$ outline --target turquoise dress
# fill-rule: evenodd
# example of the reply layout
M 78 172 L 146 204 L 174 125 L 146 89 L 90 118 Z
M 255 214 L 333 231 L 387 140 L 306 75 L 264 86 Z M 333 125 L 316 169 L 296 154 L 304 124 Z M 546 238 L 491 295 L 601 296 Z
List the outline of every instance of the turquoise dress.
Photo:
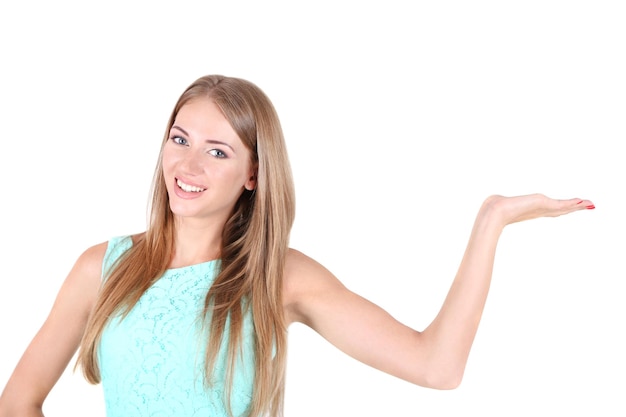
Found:
M 114 317 L 104 328 L 98 352 L 107 417 L 186 417 L 197 416 L 228 417 L 224 394 L 226 355 L 225 342 L 218 357 L 213 384 L 207 389 L 203 382 L 204 360 L 207 337 L 201 325 L 200 318 L 206 294 L 218 271 L 220 261 L 211 261 L 200 264 L 167 270 L 164 275 L 146 291 L 126 318 Z M 245 316 L 243 350 L 237 365 L 230 401 L 234 416 L 244 416 L 250 405 L 254 372 L 254 339 L 251 315 Z M 132 246 L 132 240 L 127 236 L 114 238 L 109 241 L 103 265 L 103 279 L 107 278 L 106 272 L 115 260 Z

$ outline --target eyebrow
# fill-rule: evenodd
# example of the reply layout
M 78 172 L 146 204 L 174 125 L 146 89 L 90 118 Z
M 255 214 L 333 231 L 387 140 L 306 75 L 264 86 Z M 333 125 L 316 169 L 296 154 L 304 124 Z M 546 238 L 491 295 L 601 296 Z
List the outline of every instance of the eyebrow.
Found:
M 225 142 L 213 139 L 206 139 L 205 142 L 206 143 L 225 146 L 229 148 L 234 152 L 236 152 L 235 151 L 232 146 Z M 190 136 L 187 131 L 186 131 L 182 128 L 176 125 L 172 125 L 172 129 L 176 129 L 180 131 L 187 136 Z

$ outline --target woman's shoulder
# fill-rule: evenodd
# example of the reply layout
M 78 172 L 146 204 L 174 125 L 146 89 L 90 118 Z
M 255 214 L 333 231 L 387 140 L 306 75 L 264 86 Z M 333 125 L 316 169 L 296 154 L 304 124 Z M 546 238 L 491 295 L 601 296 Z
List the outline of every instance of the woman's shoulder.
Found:
M 80 268 L 86 272 L 89 271 L 99 270 L 102 263 L 108 247 L 109 241 L 102 241 L 104 242 L 97 243 L 85 249 L 79 257 L 76 263 L 76 267 Z
M 107 263 L 107 259 L 113 257 L 117 257 L 117 252 L 122 253 L 133 245 L 142 234 L 136 234 L 134 235 L 127 235 L 113 236 L 108 240 L 97 243 L 87 247 L 79 257 L 76 263 L 75 268 L 79 269 L 86 274 L 101 276 L 104 267 Z
M 301 321 L 302 317 L 300 317 L 311 303 L 315 303 L 317 299 L 335 291 L 345 289 L 342 283 L 323 265 L 311 257 L 296 249 L 290 248 L 286 258 L 284 275 L 283 280 L 283 297 L 285 309 L 288 316 L 288 321 Z
M 311 257 L 296 249 L 290 248 L 288 251 L 285 262 L 285 270 L 284 274 L 285 280 L 290 281 L 302 282 L 303 280 L 312 279 L 321 275 L 331 274 L 323 265 Z

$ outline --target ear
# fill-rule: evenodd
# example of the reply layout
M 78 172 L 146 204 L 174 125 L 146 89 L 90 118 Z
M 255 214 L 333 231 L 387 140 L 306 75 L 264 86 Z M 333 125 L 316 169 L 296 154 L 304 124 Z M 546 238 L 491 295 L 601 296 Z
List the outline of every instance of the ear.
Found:
M 244 186 L 248 191 L 252 191 L 256 188 L 257 182 L 257 175 L 256 168 L 252 168 L 250 172 L 249 177 Z

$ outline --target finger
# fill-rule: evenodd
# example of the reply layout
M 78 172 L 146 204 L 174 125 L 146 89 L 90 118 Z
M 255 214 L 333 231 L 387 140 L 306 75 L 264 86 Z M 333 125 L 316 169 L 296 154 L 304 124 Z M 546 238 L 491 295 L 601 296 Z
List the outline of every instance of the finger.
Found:
M 595 205 L 591 200 L 585 199 L 575 198 L 577 199 L 572 199 L 575 203 L 577 209 L 581 210 L 586 209 L 595 209 Z

